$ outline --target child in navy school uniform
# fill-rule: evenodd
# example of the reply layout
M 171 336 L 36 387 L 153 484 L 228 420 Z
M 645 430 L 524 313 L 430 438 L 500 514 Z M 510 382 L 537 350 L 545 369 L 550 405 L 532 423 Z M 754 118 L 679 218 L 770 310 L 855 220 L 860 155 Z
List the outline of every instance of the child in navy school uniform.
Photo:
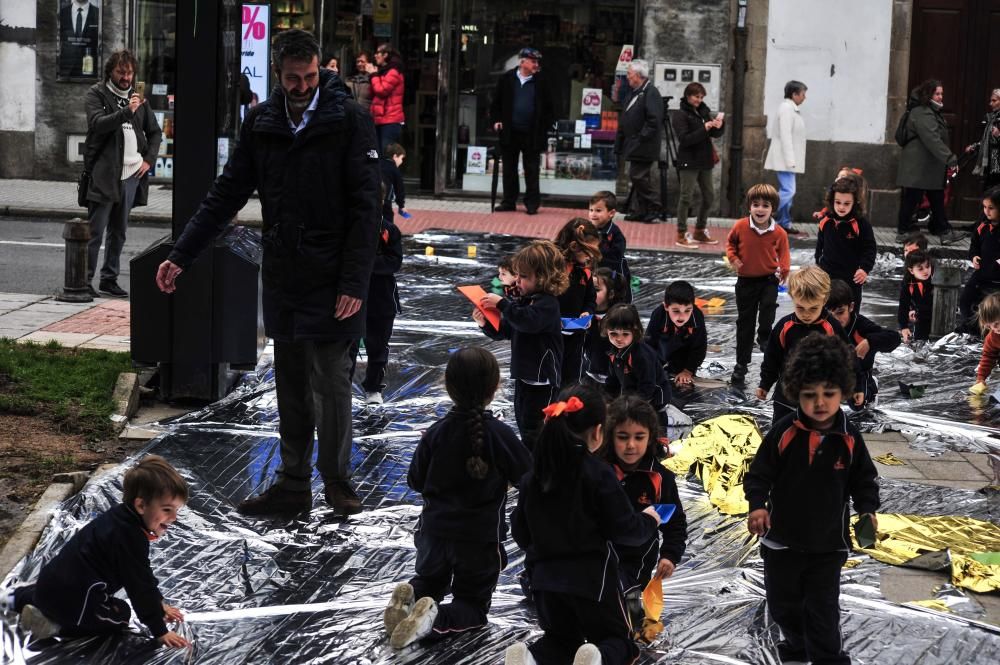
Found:
M 642 624 L 641 593 L 652 577 L 669 578 L 680 561 L 686 548 L 687 524 L 673 473 L 665 468 L 661 462 L 668 454 L 660 438 L 660 427 L 657 414 L 648 403 L 634 395 L 625 395 L 614 400 L 609 404 L 605 428 L 604 452 L 626 494 L 638 512 L 653 504 L 674 504 L 675 511 L 668 521 L 660 525 L 659 532 L 640 546 L 615 546 L 619 559 L 619 574 L 632 620 L 633 628 L 637 630 Z
M 817 266 L 809 266 L 793 273 L 788 279 L 788 292 L 793 302 L 794 312 L 779 319 L 769 337 L 761 367 L 759 386 L 756 390 L 756 396 L 762 400 L 766 399 L 768 391 L 774 386 L 772 425 L 796 409 L 794 402 L 788 400 L 782 388 L 781 378 L 786 359 L 800 341 L 813 332 L 838 337 L 846 342 L 847 338 L 843 328 L 825 308 L 830 292 L 830 279 L 827 273 Z M 852 365 L 859 391 L 852 396 L 855 405 L 861 406 L 863 399 L 860 364 L 855 360 Z
M 606 388 L 606 383 L 610 370 L 609 356 L 612 352 L 613 348 L 607 338 L 601 334 L 601 322 L 610 307 L 621 302 L 627 286 L 621 276 L 606 268 L 599 268 L 594 276 L 596 311 L 590 326 L 587 330 L 583 355 L 584 382 L 598 386 L 603 392 Z
M 594 313 L 596 308 L 596 292 L 592 275 L 592 269 L 601 257 L 598 249 L 599 239 L 597 231 L 591 222 L 582 218 L 574 218 L 561 228 L 554 242 L 562 251 L 567 266 L 568 287 L 558 298 L 562 318 L 574 319 Z M 586 330 L 563 330 L 564 347 L 561 385 L 568 385 L 580 382 L 582 374 L 582 357 Z
M 498 265 L 498 274 L 492 283 L 491 292 L 504 297 L 512 297 L 516 296 L 516 275 L 514 274 L 512 265 L 513 255 L 505 255 L 501 259 Z
M 642 342 L 643 329 L 638 312 L 634 306 L 629 304 L 620 304 L 612 307 L 602 321 L 602 332 L 614 348 L 609 357 L 611 370 L 606 385 L 608 393 L 615 397 L 633 392 L 648 402 L 658 414 L 662 427 L 667 428 L 667 407 L 671 398 L 671 386 L 654 348 Z
M 11 609 L 21 613 L 21 627 L 36 639 L 45 639 L 57 634 L 70 637 L 114 634 L 127 629 L 131 615 L 130 605 L 115 594 L 124 589 L 139 619 L 159 642 L 172 648 L 189 647 L 189 641 L 167 628 L 166 621 L 183 621 L 182 612 L 164 601 L 149 562 L 149 544 L 161 537 L 176 519 L 178 511 L 188 500 L 188 484 L 167 461 L 157 455 L 147 455 L 125 473 L 123 481 L 123 500 L 87 524 L 68 541 L 54 558 L 44 564 L 34 584 L 20 587 L 0 597 L 0 611 Z
M 605 411 L 604 397 L 593 387 L 577 385 L 563 390 L 557 402 L 546 407 L 546 418 L 536 445 L 533 468 L 521 481 L 517 505 L 511 517 L 512 536 L 525 553 L 525 568 L 530 570 L 535 606 L 544 635 L 530 646 L 521 642 L 509 646 L 505 654 L 505 665 L 562 665 L 572 662 L 578 665 L 623 665 L 634 661 L 639 652 L 633 640 L 619 581 L 615 546 L 638 546 L 654 538 L 660 519 L 652 507 L 636 513 L 608 463 L 588 451 L 602 440 Z
M 843 328 L 850 344 L 861 366 L 863 383 L 857 386 L 857 391 L 864 394 L 863 404 L 859 405 L 849 402 L 851 408 L 857 410 L 869 404 L 873 404 L 878 391 L 878 384 L 873 373 L 875 354 L 879 352 L 889 353 L 901 344 L 901 336 L 897 331 L 884 328 L 864 316 L 857 313 L 852 300 L 853 292 L 850 286 L 842 280 L 832 280 L 831 289 L 826 308 Z
M 626 245 L 626 240 L 621 230 L 613 221 L 616 211 L 617 200 L 614 193 L 607 191 L 598 191 L 591 197 L 589 205 L 589 218 L 596 228 L 600 236 L 599 248 L 601 255 L 599 267 L 605 267 L 622 276 L 627 288 L 623 295 L 623 302 L 632 303 L 631 280 L 631 275 L 628 263 L 625 257 Z
M 391 213 L 389 217 L 383 217 L 380 224 L 374 265 L 370 278 L 365 310 L 366 319 L 364 340 L 367 358 L 366 376 L 361 385 L 364 391 L 366 404 L 375 408 L 383 403 L 384 378 L 389 357 L 389 344 L 396 316 L 402 312 L 395 274 L 401 267 L 403 260 L 403 252 L 400 229 L 393 223 Z M 351 375 L 352 379 L 360 345 L 356 341 L 353 346 Z
M 793 351 L 785 368 L 784 387 L 787 399 L 798 404 L 797 409 L 772 425 L 757 451 L 744 480 L 744 493 L 749 504 L 748 531 L 759 538 L 768 611 L 780 629 L 783 640 L 776 645 L 781 662 L 851 664 L 840 630 L 839 594 L 842 568 L 851 549 L 849 498 L 858 514 L 868 516 L 877 530 L 876 511 L 880 505 L 877 471 L 859 430 L 848 421 L 839 404 L 854 389 L 850 351 L 840 339 L 812 332 Z
M 654 309 L 646 329 L 644 341 L 656 350 L 660 363 L 666 368 L 676 387 L 683 390 L 692 388 L 694 376 L 707 355 L 707 335 L 703 312 L 695 304 L 695 293 L 692 285 L 685 281 L 674 281 L 666 287 L 662 306 Z
M 815 254 L 816 263 L 834 279 L 840 279 L 851 286 L 854 293 L 855 309 L 860 312 L 863 288 L 875 263 L 877 252 L 877 247 L 872 227 L 864 215 L 864 209 L 857 180 L 860 176 L 838 178 L 827 193 L 827 213 L 820 219 Z
M 968 256 L 974 271 L 964 286 L 960 298 L 960 307 L 962 319 L 959 328 L 974 334 L 979 334 L 974 315 L 974 311 L 986 295 L 1000 290 L 1000 186 L 989 191 L 983 198 L 983 213 L 985 220 L 978 224 L 971 237 Z
M 510 376 L 514 383 L 514 411 L 521 438 L 530 451 L 543 420 L 541 411 L 557 391 L 561 381 L 561 366 L 563 354 L 563 339 L 558 298 L 567 288 L 568 279 L 561 251 L 550 241 L 536 240 L 519 250 L 513 258 L 513 267 L 517 275 L 518 298 L 506 298 L 493 294 L 484 295 L 481 307 L 498 309 L 501 315 L 500 330 L 495 329 L 478 309 L 474 309 L 472 315 L 485 334 L 493 339 L 509 339 L 511 343 Z
M 397 206 L 401 215 L 406 217 L 405 209 L 405 190 L 403 178 L 400 169 L 406 157 L 406 150 L 398 143 L 391 143 L 386 146 L 384 158 L 380 162 L 380 166 L 382 181 L 386 189 L 383 198 L 382 217 L 392 222 L 394 218 L 393 209 L 393 203 Z
M 465 347 L 452 354 L 445 371 L 445 387 L 455 406 L 446 415 L 425 431 L 413 455 L 407 478 L 409 486 L 422 494 L 424 503 L 414 538 L 416 549 L 415 577 L 409 582 L 398 584 L 382 617 L 393 648 L 400 648 L 427 636 L 444 637 L 486 625 L 496 580 L 508 561 L 503 545 L 507 532 L 505 513 L 508 484 L 518 484 L 531 465 L 531 455 L 508 426 L 496 420 L 486 408 L 499 388 L 500 368 L 492 353 L 479 347 Z M 453 599 L 451 603 L 440 602 L 450 589 Z
M 931 279 L 933 272 L 932 258 L 928 252 L 921 250 L 914 250 L 905 256 L 905 275 L 901 285 L 897 318 L 902 341 L 907 343 L 912 340 L 929 340 L 933 306 L 933 286 Z

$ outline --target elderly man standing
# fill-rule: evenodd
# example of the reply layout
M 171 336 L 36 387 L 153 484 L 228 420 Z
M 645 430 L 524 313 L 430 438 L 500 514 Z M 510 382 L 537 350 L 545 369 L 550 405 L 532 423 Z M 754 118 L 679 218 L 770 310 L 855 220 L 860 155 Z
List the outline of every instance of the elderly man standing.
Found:
M 319 44 L 310 33 L 292 28 L 277 35 L 272 46 L 273 65 L 279 84 L 269 98 L 251 110 L 243 125 L 235 152 L 156 274 L 156 285 L 166 293 L 174 292 L 176 279 L 217 236 L 257 189 L 262 206 L 264 246 L 262 272 L 265 333 L 274 340 L 274 364 L 279 422 L 281 464 L 274 484 L 260 495 L 241 501 L 237 510 L 246 515 L 290 513 L 310 510 L 314 429 L 318 443 L 317 468 L 323 481 L 325 500 L 343 515 L 361 512 L 361 501 L 349 482 L 352 441 L 351 372 L 353 341 L 364 336 L 363 309 L 376 250 L 380 177 L 372 116 L 352 99 L 336 74 L 319 68 Z
M 804 172 L 806 156 L 806 134 L 804 121 L 798 109 L 806 98 L 807 85 L 799 81 L 793 80 L 786 83 L 784 90 L 784 99 L 779 106 L 771 124 L 769 132 L 771 143 L 765 159 L 764 168 L 776 172 L 779 186 L 779 206 L 775 216 L 776 221 L 789 235 L 802 235 L 792 227 L 791 208 L 796 191 L 796 174 Z
M 649 65 L 645 60 L 635 59 L 629 63 L 626 77 L 632 93 L 621 116 L 614 151 L 628 161 L 628 173 L 632 190 L 630 210 L 625 219 L 631 221 L 653 222 L 664 214 L 655 197 L 652 170 L 653 163 L 660 158 L 663 115 L 664 110 L 661 95 L 649 79 Z
M 540 203 L 540 155 L 545 150 L 548 130 L 553 121 L 554 113 L 550 94 L 545 79 L 540 74 L 542 54 L 534 48 L 522 48 L 518 66 L 500 76 L 491 106 L 490 115 L 493 121 L 493 129 L 498 133 L 503 167 L 503 199 L 494 210 L 498 212 L 514 211 L 519 194 L 518 157 L 522 157 L 526 189 L 524 199 L 526 211 L 529 215 L 536 214 Z
M 87 282 L 92 297 L 98 296 L 92 285 L 100 249 L 106 233 L 104 261 L 100 271 L 99 289 L 101 293 L 114 297 L 127 297 L 128 293 L 117 284 L 120 268 L 120 257 L 125 241 L 131 207 L 146 205 L 148 190 L 147 174 L 157 156 L 161 139 L 161 130 L 147 102 L 132 88 L 137 61 L 130 51 L 122 50 L 111 54 L 105 66 L 103 81 L 92 86 L 84 97 L 88 128 L 85 144 L 84 168 L 90 175 L 87 197 L 91 239 L 88 246 Z

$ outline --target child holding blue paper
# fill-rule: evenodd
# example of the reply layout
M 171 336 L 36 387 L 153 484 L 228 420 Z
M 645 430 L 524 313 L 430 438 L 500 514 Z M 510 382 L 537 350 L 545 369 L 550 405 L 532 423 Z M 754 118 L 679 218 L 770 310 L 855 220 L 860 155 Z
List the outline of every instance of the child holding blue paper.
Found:
M 686 550 L 687 527 L 686 518 L 680 499 L 674 475 L 660 463 L 668 454 L 659 436 L 660 432 L 658 416 L 649 403 L 634 395 L 625 395 L 612 401 L 608 408 L 605 430 L 604 453 L 611 464 L 622 487 L 635 509 L 640 511 L 652 505 L 669 504 L 675 507 L 672 516 L 659 527 L 658 533 L 640 546 L 616 546 L 619 559 L 619 574 L 629 611 L 633 616 L 633 625 L 637 627 L 642 623 L 641 594 L 651 577 L 664 578 L 670 577 Z
M 598 264 L 601 255 L 598 248 L 600 239 L 597 229 L 589 220 L 577 217 L 570 220 L 561 228 L 554 241 L 561 251 L 566 262 L 569 284 L 566 290 L 558 297 L 561 317 L 563 321 L 564 348 L 562 368 L 562 386 L 580 382 L 582 375 L 582 355 L 586 334 L 586 328 L 571 329 L 566 326 L 567 321 L 592 315 L 596 308 L 596 292 L 592 277 L 592 269 Z

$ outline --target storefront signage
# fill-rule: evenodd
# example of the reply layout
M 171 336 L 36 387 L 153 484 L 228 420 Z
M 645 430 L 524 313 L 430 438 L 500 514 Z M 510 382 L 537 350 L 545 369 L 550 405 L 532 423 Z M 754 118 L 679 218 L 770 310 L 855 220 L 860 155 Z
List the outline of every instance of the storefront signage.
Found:
M 59 79 L 97 79 L 102 68 L 101 57 L 101 30 L 103 10 L 103 0 L 58 0 L 59 32 L 57 74 Z
M 628 64 L 631 62 L 634 57 L 634 45 L 629 44 L 625 44 L 622 48 L 616 67 L 616 74 L 620 74 L 624 75 L 627 71 Z
M 466 169 L 466 173 L 475 174 L 486 174 L 486 159 L 487 151 L 486 147 L 480 146 L 470 146 L 468 148 Z
M 392 4 L 393 6 L 392 0 L 375 0 L 373 20 L 377 23 L 391 23 L 393 19 Z
M 240 67 L 241 73 L 247 77 L 250 83 L 250 88 L 257 101 L 262 101 L 268 98 L 269 84 L 268 79 L 269 75 L 270 9 L 269 5 L 258 5 L 244 4 L 242 8 L 242 42 Z
M 590 114 L 601 114 L 602 90 L 599 88 L 583 88 L 581 93 L 582 97 L 581 102 L 581 114 L 585 115 Z

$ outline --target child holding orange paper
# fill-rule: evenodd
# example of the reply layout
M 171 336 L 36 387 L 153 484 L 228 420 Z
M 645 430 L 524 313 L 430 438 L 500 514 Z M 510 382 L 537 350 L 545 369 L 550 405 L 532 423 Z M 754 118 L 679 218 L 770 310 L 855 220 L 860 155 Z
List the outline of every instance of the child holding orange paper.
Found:
M 501 318 L 499 328 L 490 323 L 480 309 L 473 309 L 472 317 L 491 339 L 507 339 L 511 341 L 510 377 L 514 382 L 514 401 L 515 417 L 522 440 L 530 450 L 543 423 L 542 409 L 552 401 L 560 385 L 563 344 L 558 296 L 569 286 L 563 253 L 551 241 L 535 240 L 516 253 L 511 264 L 517 276 L 516 284 L 520 297 L 508 298 L 493 294 L 484 294 L 480 302 L 481 307 L 499 310 Z

